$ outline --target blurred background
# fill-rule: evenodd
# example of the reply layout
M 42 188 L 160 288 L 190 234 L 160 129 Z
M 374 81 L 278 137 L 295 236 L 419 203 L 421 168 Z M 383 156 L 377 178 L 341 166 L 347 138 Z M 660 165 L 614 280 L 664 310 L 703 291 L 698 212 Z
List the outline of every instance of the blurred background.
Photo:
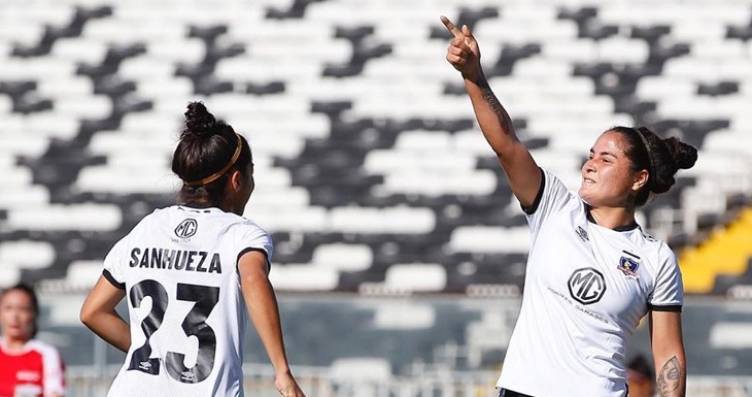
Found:
M 438 18 L 443 14 L 474 29 L 489 80 L 539 164 L 553 171 L 573 190 L 579 186 L 579 168 L 596 136 L 613 125 L 647 125 L 664 136 L 677 136 L 699 148 L 699 160 L 693 169 L 679 173 L 675 188 L 643 208 L 637 221 L 649 232 L 670 244 L 680 258 L 687 297 L 683 315 L 689 377 L 688 396 L 752 396 L 752 5 L 751 0 L 408 0 L 123 0 L 1 0 L 0 9 L 0 288 L 24 281 L 33 284 L 42 297 L 42 338 L 58 347 L 67 361 L 69 396 L 102 396 L 125 356 L 102 343 L 79 323 L 78 312 L 85 294 L 101 273 L 101 261 L 112 245 L 153 209 L 173 203 L 179 183 L 168 167 L 188 101 L 198 100 L 248 138 L 254 153 L 257 186 L 245 214 L 273 234 L 275 246 L 271 279 L 279 294 L 290 361 L 309 396 L 491 396 L 519 308 L 528 242 L 527 224 L 479 130 L 458 74 L 443 60 L 449 38 Z M 246 338 L 247 395 L 275 395 L 269 363 L 253 330 Z M 629 345 L 629 357 L 650 353 L 647 325 L 643 323 Z

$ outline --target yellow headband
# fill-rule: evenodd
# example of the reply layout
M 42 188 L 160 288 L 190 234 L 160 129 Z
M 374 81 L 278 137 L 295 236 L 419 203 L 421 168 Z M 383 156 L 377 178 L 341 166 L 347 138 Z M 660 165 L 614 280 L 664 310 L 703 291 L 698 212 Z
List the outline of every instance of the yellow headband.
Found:
M 241 152 L 242 146 L 242 141 L 240 135 L 236 133 L 238 143 L 236 149 L 227 165 L 215 173 L 196 181 L 184 181 L 184 184 L 190 186 L 201 186 L 206 185 L 216 180 L 225 174 L 235 163 L 238 159 Z

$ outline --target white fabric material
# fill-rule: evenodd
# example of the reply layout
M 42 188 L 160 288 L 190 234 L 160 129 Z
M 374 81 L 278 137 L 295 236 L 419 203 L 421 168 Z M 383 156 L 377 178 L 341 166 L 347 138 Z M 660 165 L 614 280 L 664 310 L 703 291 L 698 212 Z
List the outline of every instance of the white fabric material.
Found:
M 564 392 L 568 396 L 623 397 L 626 393 L 625 350 L 627 337 L 632 334 L 641 319 L 649 310 L 649 306 L 680 306 L 684 300 L 681 276 L 674 255 L 666 244 L 646 234 L 638 227 L 623 231 L 608 229 L 588 221 L 585 204 L 575 193 L 568 191 L 562 181 L 545 171 L 544 186 L 538 207 L 527 217 L 531 232 L 531 244 L 521 311 L 511 341 L 497 386 L 537 397 L 560 396 Z M 621 257 L 630 258 L 637 266 L 633 272 L 620 270 Z
M 63 362 L 57 349 L 51 345 L 35 339 L 33 339 L 27 343 L 27 347 L 40 353 L 42 358 L 44 377 L 43 391 L 45 396 L 54 394 L 65 395 L 64 376 L 64 369 Z
M 128 301 L 132 343 L 125 360 L 108 393 L 108 397 L 131 396 L 242 396 L 242 341 L 248 319 L 237 270 L 238 255 L 248 249 L 262 250 L 271 261 L 272 243 L 270 236 L 253 222 L 242 217 L 213 208 L 199 209 L 180 206 L 172 206 L 155 211 L 146 217 L 126 236 L 115 245 L 105 259 L 104 268 L 114 284 L 123 283 Z

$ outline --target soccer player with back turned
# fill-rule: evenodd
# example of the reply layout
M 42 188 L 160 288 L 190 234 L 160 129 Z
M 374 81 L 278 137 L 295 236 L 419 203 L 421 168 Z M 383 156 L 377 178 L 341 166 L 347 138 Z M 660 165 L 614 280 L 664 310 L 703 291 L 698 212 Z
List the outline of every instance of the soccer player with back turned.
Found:
M 249 313 L 275 369 L 275 385 L 283 397 L 304 397 L 290 371 L 285 353 L 275 295 L 267 276 L 272 254 L 271 237 L 253 222 L 241 216 L 254 187 L 252 154 L 248 142 L 225 123 L 215 119 L 201 103 L 191 103 L 186 113 L 185 127 L 173 156 L 172 169 L 181 179 L 180 204 L 156 210 L 145 218 L 113 247 L 105 259 L 103 274 L 87 298 L 81 310 L 81 319 L 92 330 L 115 347 L 128 354 L 108 393 L 108 397 L 221 396 L 243 396 L 242 343 Z M 116 305 L 127 295 L 130 326 L 115 311 Z

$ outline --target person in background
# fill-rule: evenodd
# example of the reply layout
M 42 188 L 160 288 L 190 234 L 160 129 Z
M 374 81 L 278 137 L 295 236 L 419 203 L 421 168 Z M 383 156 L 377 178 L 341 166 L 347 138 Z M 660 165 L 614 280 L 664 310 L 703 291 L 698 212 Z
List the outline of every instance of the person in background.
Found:
M 646 358 L 642 355 L 638 355 L 631 360 L 627 367 L 627 377 L 630 397 L 653 397 L 655 394 L 655 377 L 653 369 Z
M 0 338 L 0 397 L 61 397 L 65 395 L 64 376 L 64 364 L 57 350 L 52 346 L 35 339 L 38 328 L 37 321 L 39 313 L 38 301 L 34 289 L 24 284 L 18 284 L 3 291 L 0 295 L 0 330 L 3 334 Z

